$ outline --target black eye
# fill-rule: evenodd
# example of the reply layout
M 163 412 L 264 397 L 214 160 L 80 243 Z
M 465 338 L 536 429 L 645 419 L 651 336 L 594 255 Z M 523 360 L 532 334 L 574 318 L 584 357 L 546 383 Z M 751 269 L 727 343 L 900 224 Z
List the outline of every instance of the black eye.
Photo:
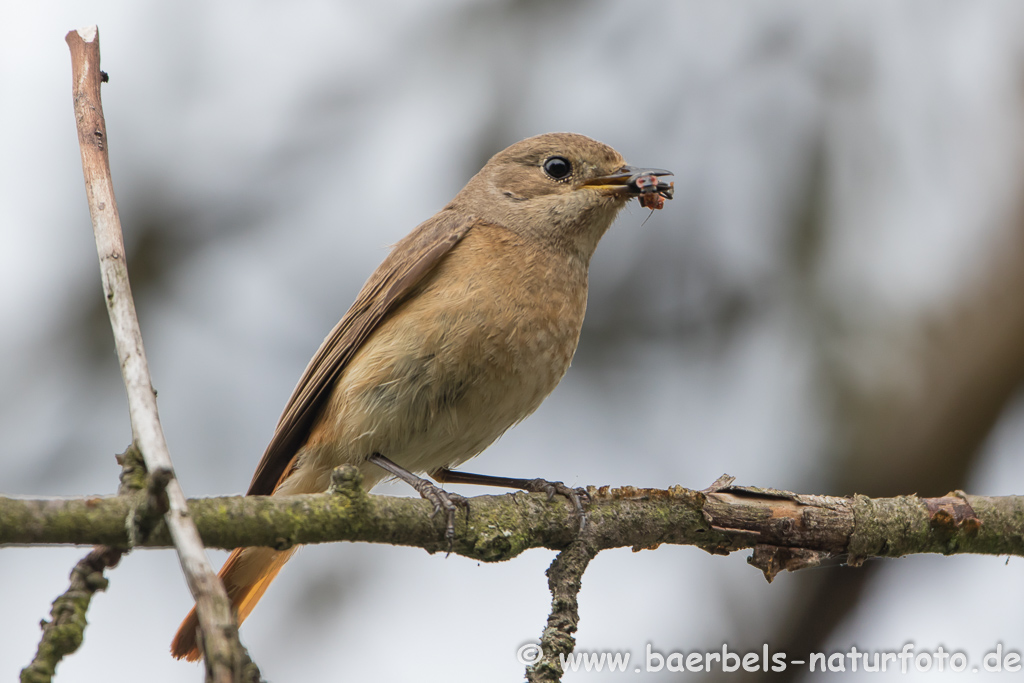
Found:
M 572 167 L 569 161 L 563 157 L 559 156 L 553 156 L 544 161 L 543 168 L 546 173 L 555 180 L 562 180 L 568 177 L 572 171 Z

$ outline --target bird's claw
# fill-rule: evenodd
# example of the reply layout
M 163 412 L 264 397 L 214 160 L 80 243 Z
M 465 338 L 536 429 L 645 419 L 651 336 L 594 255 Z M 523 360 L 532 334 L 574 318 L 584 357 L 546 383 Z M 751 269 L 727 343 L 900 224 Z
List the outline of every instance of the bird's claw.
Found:
M 572 504 L 579 523 L 579 531 L 582 532 L 586 526 L 586 515 L 584 505 L 590 502 L 590 497 L 587 491 L 583 487 L 574 488 L 568 487 L 562 482 L 553 482 L 538 478 L 526 482 L 522 489 L 532 493 L 545 493 L 549 502 L 557 495 L 561 495 L 569 500 Z
M 433 507 L 431 518 L 435 517 L 444 509 L 446 516 L 445 538 L 448 543 L 449 554 L 453 549 L 455 534 L 455 519 L 456 511 L 460 508 L 466 509 L 468 515 L 469 506 L 468 499 L 458 494 L 447 492 L 428 481 L 421 479 L 414 487 L 421 497 L 432 503 Z

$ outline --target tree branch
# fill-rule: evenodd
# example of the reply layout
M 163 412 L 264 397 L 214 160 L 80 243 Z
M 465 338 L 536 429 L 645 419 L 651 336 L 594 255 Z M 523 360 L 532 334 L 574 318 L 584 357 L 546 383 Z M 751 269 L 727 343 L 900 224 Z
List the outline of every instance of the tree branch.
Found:
M 104 569 L 116 567 L 125 551 L 121 549 L 98 545 L 71 570 L 69 588 L 51 604 L 51 622 L 41 621 L 43 632 L 34 660 L 21 671 L 21 683 L 50 683 L 55 673 L 56 667 L 64 657 L 76 651 L 81 645 L 87 623 L 86 615 L 93 596 L 97 591 L 105 590 L 109 583 L 104 574 Z M 115 457 L 122 467 L 118 492 L 118 497 L 128 497 L 146 487 L 150 482 L 138 449 L 132 444 L 125 452 Z M 146 520 L 149 529 L 153 527 L 154 510 L 140 508 L 153 508 L 150 500 L 135 495 L 135 503 L 129 513 L 130 536 L 140 536 L 137 520 Z M 161 515 L 155 514 L 157 521 Z
M 613 548 L 653 549 L 662 544 L 694 545 L 717 555 L 754 547 L 753 563 L 771 580 L 779 570 L 794 570 L 830 559 L 857 564 L 870 557 L 897 557 L 915 553 L 1024 555 L 1024 496 L 986 497 L 956 492 L 936 499 L 913 496 L 881 498 L 804 495 L 771 489 L 728 486 L 703 491 L 687 489 L 589 488 L 587 542 L 597 551 Z M 425 500 L 365 494 L 357 469 L 347 465 L 334 471 L 332 488 L 328 493 L 290 496 L 235 496 L 189 500 L 190 512 L 207 546 L 226 549 L 256 545 L 285 549 L 293 545 L 343 541 L 370 542 L 419 547 L 431 552 L 448 552 L 443 519 L 430 517 L 431 505 Z M 458 518 L 453 553 L 486 562 L 508 560 L 531 548 L 567 549 L 578 537 L 578 523 L 568 503 L 558 498 L 549 502 L 544 494 L 514 494 L 472 497 L 470 518 Z M 128 547 L 126 523 L 133 502 L 123 497 L 91 497 L 75 499 L 14 499 L 0 496 L 0 545 L 93 544 Z M 163 521 L 139 545 L 146 547 L 169 547 L 172 539 Z
M 526 679 L 531 682 L 560 681 L 563 672 L 560 658 L 573 652 L 575 645 L 573 635 L 578 629 L 579 618 L 577 597 L 581 588 L 582 576 L 591 561 L 597 554 L 597 550 L 583 539 L 578 539 L 557 555 L 547 571 L 552 599 L 551 611 L 539 647 L 541 657 L 539 661 L 527 667 Z
M 51 621 L 41 623 L 43 634 L 34 659 L 20 674 L 21 683 L 50 683 L 57 665 L 63 657 L 76 651 L 83 641 L 87 610 L 94 594 L 107 588 L 108 582 L 103 573 L 105 569 L 116 566 L 122 555 L 122 551 L 101 546 L 96 548 L 75 565 L 70 575 L 70 585 L 67 591 L 53 601 L 51 611 Z
M 542 547 L 561 551 L 548 571 L 553 606 L 538 649 L 538 662 L 527 669 L 528 681 L 560 681 L 562 656 L 572 652 L 578 619 L 577 602 L 583 571 L 600 550 L 613 548 L 654 549 L 663 543 L 694 545 L 717 555 L 753 547 L 750 563 L 759 568 L 770 582 L 779 571 L 799 569 L 830 561 L 856 565 L 871 557 L 896 557 L 916 553 L 1024 555 L 1024 496 L 985 497 L 956 492 L 935 499 L 912 496 L 881 498 L 804 495 L 772 489 L 731 486 L 732 477 L 724 477 L 706 490 L 589 487 L 588 525 L 581 535 L 572 505 L 560 499 L 549 501 L 545 495 L 521 493 L 471 498 L 469 517 L 459 517 L 452 552 L 488 563 L 510 559 L 528 549 Z M 207 546 L 227 549 L 257 545 L 285 549 L 293 545 L 343 541 L 373 542 L 419 547 L 431 552 L 448 552 L 444 519 L 431 517 L 431 504 L 425 500 L 366 494 L 357 468 L 346 465 L 333 471 L 330 491 L 320 494 L 289 496 L 237 496 L 189 500 L 189 509 Z M 156 522 L 142 535 L 136 529 L 140 507 L 153 495 L 152 477 L 146 489 L 111 497 L 29 500 L 0 497 L 0 545 L 104 544 L 117 548 L 170 546 L 172 537 L 163 518 L 141 515 Z
M 238 639 L 237 628 L 228 598 L 207 558 L 198 533 L 190 519 L 184 494 L 173 473 L 173 467 L 163 434 L 129 282 L 122 235 L 109 166 L 107 139 L 99 86 L 106 76 L 101 72 L 98 29 L 93 26 L 66 34 L 72 58 L 74 104 L 87 194 L 100 263 L 102 284 L 127 394 L 134 439 L 142 453 L 151 476 L 162 484 L 168 501 L 164 521 L 174 542 L 187 583 L 197 605 L 208 677 L 220 683 L 237 681 L 247 657 Z

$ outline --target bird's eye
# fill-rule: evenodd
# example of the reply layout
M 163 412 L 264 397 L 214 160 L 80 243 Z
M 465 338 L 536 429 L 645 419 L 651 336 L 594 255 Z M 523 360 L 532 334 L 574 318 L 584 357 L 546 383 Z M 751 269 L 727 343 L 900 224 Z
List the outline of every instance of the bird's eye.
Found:
M 562 180 L 568 177 L 572 171 L 572 167 L 569 161 L 563 157 L 559 156 L 552 156 L 544 161 L 543 168 L 546 173 L 552 178 L 556 180 Z

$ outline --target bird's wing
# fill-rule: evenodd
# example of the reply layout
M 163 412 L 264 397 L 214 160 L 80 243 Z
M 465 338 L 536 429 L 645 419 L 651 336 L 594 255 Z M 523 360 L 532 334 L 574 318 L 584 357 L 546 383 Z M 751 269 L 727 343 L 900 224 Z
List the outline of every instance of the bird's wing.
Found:
M 367 281 L 352 306 L 329 334 L 309 363 L 287 403 L 273 436 L 256 470 L 247 495 L 269 495 L 273 492 L 289 468 L 290 463 L 308 436 L 323 405 L 330 395 L 332 387 L 355 353 L 382 320 L 441 260 L 467 233 L 476 221 L 473 217 L 467 217 L 452 209 L 445 209 L 419 226 L 399 242 Z

